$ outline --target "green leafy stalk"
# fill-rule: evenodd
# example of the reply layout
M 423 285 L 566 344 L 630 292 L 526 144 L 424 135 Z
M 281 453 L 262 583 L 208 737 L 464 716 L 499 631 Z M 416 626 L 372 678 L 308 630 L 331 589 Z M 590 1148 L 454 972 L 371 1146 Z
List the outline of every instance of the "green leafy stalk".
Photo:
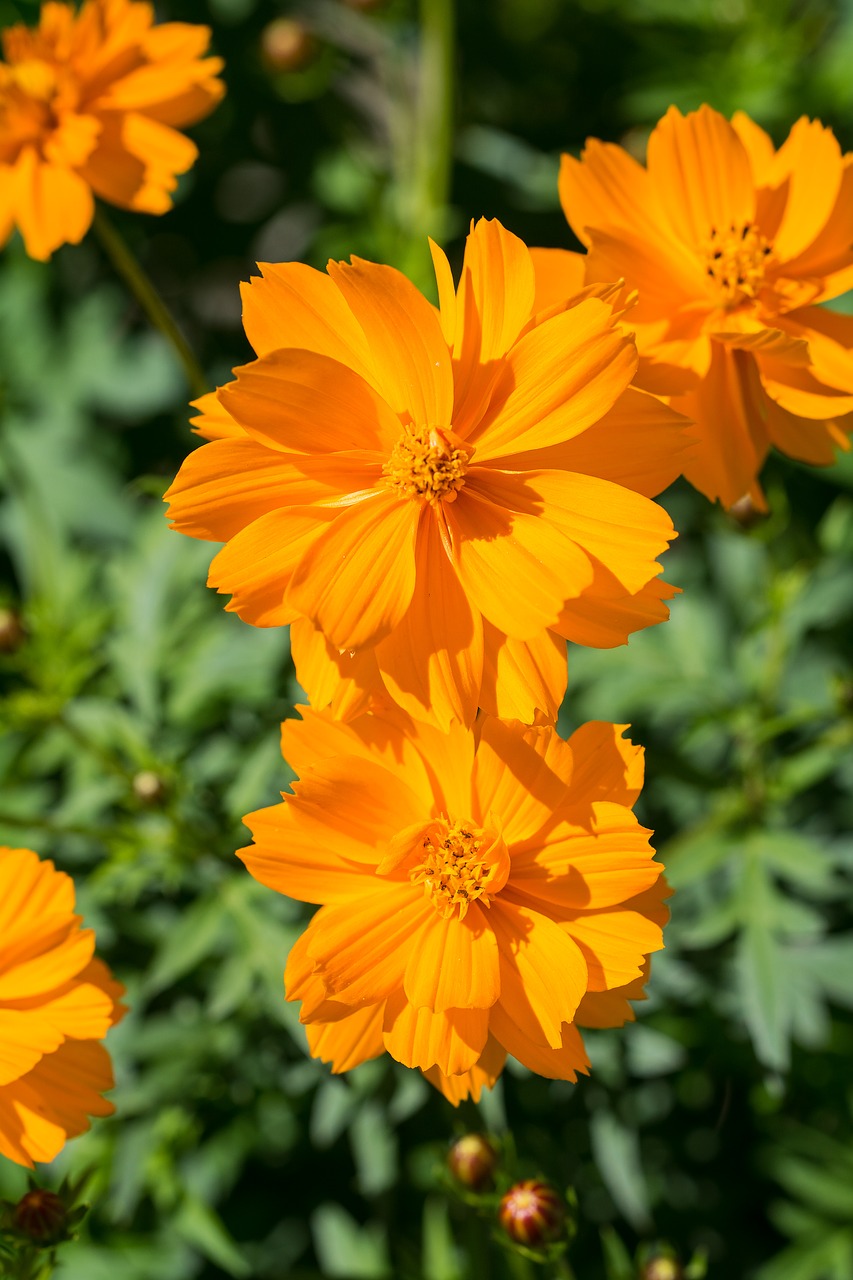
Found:
M 455 46 L 455 0 L 419 0 L 420 28 L 416 96 L 412 134 L 399 136 L 397 147 L 397 208 L 405 240 L 400 266 L 422 287 L 428 288 L 431 277 L 426 241 L 428 235 L 439 241 L 444 238 L 453 159 L 454 74 Z
M 102 208 L 97 207 L 93 225 L 103 248 L 117 272 L 124 281 L 152 324 L 168 341 L 179 359 L 194 397 L 199 397 L 209 390 L 208 382 L 190 347 L 162 298 L 120 234 L 106 216 Z

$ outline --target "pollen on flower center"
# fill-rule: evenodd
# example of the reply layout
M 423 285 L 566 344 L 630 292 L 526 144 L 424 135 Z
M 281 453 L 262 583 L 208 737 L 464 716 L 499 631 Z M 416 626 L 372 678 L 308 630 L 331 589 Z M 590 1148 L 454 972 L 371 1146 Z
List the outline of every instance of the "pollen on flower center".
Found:
M 412 867 L 409 878 L 413 884 L 423 884 L 425 892 L 440 915 L 446 919 L 457 915 L 462 920 L 472 902 L 479 901 L 487 907 L 491 898 L 504 887 L 509 873 L 509 858 L 503 840 L 494 834 L 470 823 L 439 819 L 423 836 L 421 860 Z
M 470 452 L 453 444 L 449 433 L 437 428 L 423 427 L 404 432 L 394 447 L 388 460 L 381 468 L 389 485 L 403 497 L 435 503 L 455 501 L 458 490 L 463 487 Z
M 741 225 L 733 224 L 727 229 L 712 228 L 705 251 L 706 271 L 720 289 L 722 306 L 732 308 L 757 297 L 764 282 L 767 261 L 773 251 L 769 243 L 754 223 L 746 222 Z

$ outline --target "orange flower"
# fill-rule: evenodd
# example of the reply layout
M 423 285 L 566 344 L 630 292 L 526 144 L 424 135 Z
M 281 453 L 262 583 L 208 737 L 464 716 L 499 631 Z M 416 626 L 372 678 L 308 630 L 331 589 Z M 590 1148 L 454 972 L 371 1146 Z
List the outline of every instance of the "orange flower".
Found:
M 849 448 L 847 434 L 853 426 L 853 319 L 816 305 L 853 288 L 853 154 L 843 155 L 832 132 L 816 121 L 800 118 L 780 149 L 741 111 L 730 122 L 706 106 L 684 117 L 673 106 L 650 135 L 646 169 L 619 147 L 590 139 L 580 161 L 564 155 L 559 189 L 567 219 L 589 251 L 585 258 L 565 253 L 561 269 L 568 278 L 589 282 L 620 279 L 638 298 L 628 317 L 641 357 L 638 384 L 662 395 L 699 425 L 700 444 L 684 461 L 684 474 L 700 492 L 729 506 L 746 494 L 764 506 L 757 476 L 771 445 L 801 461 L 830 464 L 836 447 Z
M 237 371 L 237 381 L 197 403 L 196 427 L 210 441 L 188 457 L 167 496 L 173 526 L 190 536 L 228 542 L 212 564 L 209 583 L 233 597 L 228 607 L 258 627 L 300 622 L 301 670 L 335 663 L 341 653 L 353 654 L 368 693 L 383 689 L 413 716 L 471 723 L 478 709 L 531 722 L 538 713 L 554 718 L 565 687 L 565 638 L 592 645 L 623 644 L 631 631 L 667 617 L 656 558 L 675 534 L 667 514 L 649 499 L 679 473 L 685 423 L 655 398 L 629 387 L 637 362 L 633 342 L 618 331 L 610 304 L 589 290 L 570 299 L 537 295 L 529 250 L 497 223 L 481 221 L 468 238 L 460 288 L 455 293 L 446 257 L 433 245 L 441 308 L 438 313 L 400 272 L 367 262 L 329 263 L 328 276 L 296 263 L 270 267 L 244 291 L 244 322 L 259 359 Z
M 287 999 L 301 1001 L 311 1051 L 341 1072 L 385 1050 L 406 1066 L 420 1068 L 454 1103 L 494 1082 L 508 1053 L 543 1076 L 572 1080 L 588 1066 L 577 1024 L 579 1013 L 602 1025 L 630 1017 L 624 998 L 642 979 L 647 955 L 661 947 L 666 888 L 645 831 L 630 811 L 642 785 L 643 751 L 620 737 L 625 726 L 587 723 L 565 743 L 554 730 L 482 717 L 473 731 L 455 725 L 448 735 L 393 711 L 344 724 L 327 713 L 301 708 L 303 722 L 286 721 L 282 728 L 283 751 L 301 778 L 282 803 L 247 816 L 256 844 L 238 853 L 256 879 L 293 898 L 323 904 L 291 951 L 285 975 Z
M 34 1161 L 51 1161 L 68 1140 L 89 1128 L 89 1117 L 109 1115 L 115 1108 L 100 1095 L 114 1086 L 109 1055 L 99 1042 L 125 1011 L 118 1001 L 124 991 L 94 954 L 94 933 L 80 928 L 80 917 L 74 914 L 74 886 L 70 878 L 29 850 L 0 847 L 0 1153 L 30 1168 Z
M 219 58 L 203 58 L 210 36 L 208 27 L 180 23 L 154 24 L 153 6 L 128 0 L 86 0 L 77 15 L 70 5 L 48 1 L 42 8 L 38 29 L 15 26 L 3 32 L 4 62 L 0 62 L 0 246 L 18 226 L 30 256 L 44 261 L 62 244 L 79 242 L 90 226 L 94 212 L 93 194 L 121 207 L 159 215 L 170 209 L 177 176 L 190 168 L 198 155 L 195 145 L 174 128 L 193 123 L 209 113 L 225 92 L 217 76 L 223 65 Z

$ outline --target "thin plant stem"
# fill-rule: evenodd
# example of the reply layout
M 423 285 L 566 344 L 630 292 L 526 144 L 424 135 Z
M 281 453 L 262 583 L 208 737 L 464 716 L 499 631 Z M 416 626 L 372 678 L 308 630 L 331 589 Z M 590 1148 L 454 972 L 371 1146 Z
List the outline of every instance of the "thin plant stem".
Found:
M 209 389 L 208 382 L 190 347 L 165 303 L 122 237 L 101 208 L 97 207 L 94 220 L 94 228 L 104 250 L 115 269 L 124 281 L 152 324 L 170 343 L 181 364 L 194 397 L 199 397 Z
M 568 1259 L 564 1256 L 561 1256 L 556 1259 L 555 1266 L 555 1276 L 556 1280 L 576 1280 L 575 1273 Z
M 410 274 L 427 278 L 430 274 L 426 237 L 430 236 L 440 241 L 444 238 L 453 160 L 454 75 L 455 49 L 455 0 L 419 0 L 419 46 L 413 144 L 411 164 L 402 163 L 398 179 L 404 185 L 399 194 L 407 243 L 405 264 Z
M 514 1280 L 533 1280 L 536 1274 L 533 1263 L 528 1259 L 519 1253 L 512 1250 L 508 1250 L 505 1255 L 509 1270 Z

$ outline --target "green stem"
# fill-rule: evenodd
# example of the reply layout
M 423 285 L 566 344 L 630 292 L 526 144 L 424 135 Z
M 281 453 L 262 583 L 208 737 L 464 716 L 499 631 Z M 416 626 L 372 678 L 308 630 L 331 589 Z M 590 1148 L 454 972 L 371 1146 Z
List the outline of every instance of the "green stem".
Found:
M 512 1250 L 508 1250 L 505 1256 L 507 1260 L 509 1269 L 511 1274 L 515 1280 L 534 1280 L 535 1274 L 534 1266 L 531 1261 L 520 1254 Z
M 191 349 L 163 300 L 130 250 L 124 239 L 108 219 L 102 208 L 97 207 L 94 220 L 94 228 L 108 257 L 153 325 L 170 343 L 182 366 L 194 397 L 201 397 L 209 388 L 209 384 Z
M 576 1280 L 575 1273 L 568 1260 L 565 1256 L 561 1256 L 556 1260 L 555 1267 L 555 1277 L 563 1278 L 561 1280 Z
M 419 0 L 420 41 L 413 155 L 410 173 L 410 191 L 400 193 L 407 215 L 404 220 L 408 240 L 407 255 L 411 260 L 411 271 L 417 272 L 422 262 L 424 272 L 429 273 L 426 239 L 428 235 L 440 241 L 444 237 L 453 161 L 454 79 L 455 42 L 455 0 Z

